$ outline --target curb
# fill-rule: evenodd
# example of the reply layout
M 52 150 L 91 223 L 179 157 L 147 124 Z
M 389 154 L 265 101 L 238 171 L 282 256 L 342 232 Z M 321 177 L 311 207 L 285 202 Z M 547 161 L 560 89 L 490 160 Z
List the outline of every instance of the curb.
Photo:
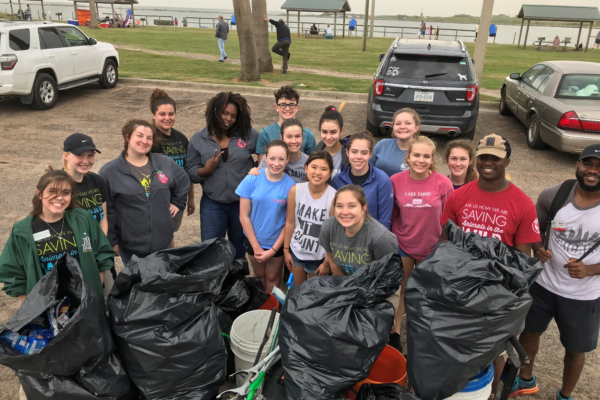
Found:
M 242 92 L 246 95 L 254 95 L 272 97 L 277 88 L 239 85 L 218 84 L 189 82 L 132 78 L 120 78 L 119 82 L 126 85 L 162 87 L 166 87 L 182 89 L 194 89 L 198 91 L 217 93 L 223 91 Z M 359 93 L 327 91 L 297 90 L 304 99 L 326 100 L 330 100 L 334 99 L 349 102 L 366 102 L 368 99 L 368 94 Z

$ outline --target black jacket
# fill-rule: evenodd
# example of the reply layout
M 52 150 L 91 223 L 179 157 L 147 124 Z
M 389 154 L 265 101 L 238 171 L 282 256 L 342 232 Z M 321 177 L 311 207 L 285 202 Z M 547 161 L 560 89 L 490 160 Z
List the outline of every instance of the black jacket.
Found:
M 161 154 L 148 153 L 151 164 L 151 182 L 150 193 L 147 197 L 145 189 L 131 171 L 124 157 L 124 151 L 118 158 L 109 162 L 100 169 L 99 173 L 106 181 L 108 187 L 109 197 L 107 201 L 108 225 L 108 238 L 112 246 L 117 244 L 126 251 L 138 255 L 145 255 L 167 248 L 173 238 L 174 232 L 174 224 L 169 209 L 171 202 L 181 210 L 185 209 L 188 194 L 190 187 L 190 179 L 182 168 L 170 158 Z
M 270 19 L 269 22 L 276 27 L 277 35 L 277 41 L 279 41 L 286 40 L 291 42 L 291 35 L 289 27 L 284 23 L 281 23 L 277 21 Z

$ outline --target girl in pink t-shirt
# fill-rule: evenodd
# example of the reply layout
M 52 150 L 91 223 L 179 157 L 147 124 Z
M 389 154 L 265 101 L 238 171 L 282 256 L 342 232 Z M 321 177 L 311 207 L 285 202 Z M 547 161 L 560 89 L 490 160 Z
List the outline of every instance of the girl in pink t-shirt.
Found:
M 399 333 L 401 320 L 404 312 L 404 291 L 407 280 L 414 267 L 420 263 L 433 249 L 441 234 L 441 226 L 439 222 L 447 199 L 453 190 L 452 184 L 446 176 L 436 171 L 434 158 L 436 147 L 432 140 L 424 136 L 415 136 L 409 144 L 406 157 L 406 161 L 409 166 L 409 170 L 393 175 L 391 179 L 394 197 L 394 203 L 391 221 L 391 229 L 398 239 L 399 251 L 404 269 L 404 277 L 401 288 L 402 292 L 400 304 L 397 310 L 394 330 Z

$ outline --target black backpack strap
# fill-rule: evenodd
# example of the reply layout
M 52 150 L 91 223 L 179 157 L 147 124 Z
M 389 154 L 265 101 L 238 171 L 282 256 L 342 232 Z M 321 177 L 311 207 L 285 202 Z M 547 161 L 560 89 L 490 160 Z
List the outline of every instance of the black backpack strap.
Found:
M 550 206 L 545 223 L 545 233 L 544 248 L 548 249 L 550 233 L 552 221 L 556 215 L 559 210 L 563 207 L 568 198 L 570 193 L 574 186 L 577 181 L 576 179 L 570 179 L 562 183 Z

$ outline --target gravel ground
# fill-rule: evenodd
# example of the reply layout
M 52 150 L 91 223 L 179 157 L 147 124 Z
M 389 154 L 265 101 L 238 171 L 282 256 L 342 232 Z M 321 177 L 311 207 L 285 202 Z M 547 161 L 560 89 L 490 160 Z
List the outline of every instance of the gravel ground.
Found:
M 0 215 L 0 246 L 4 245 L 13 224 L 28 214 L 38 178 L 49 164 L 57 168 L 61 166 L 62 141 L 71 133 L 79 132 L 91 135 L 102 153 L 97 156 L 94 172 L 107 162 L 117 157 L 122 148 L 121 127 L 130 118 L 150 118 L 148 99 L 153 87 L 121 86 L 107 92 L 94 85 L 61 92 L 57 106 L 51 111 L 40 112 L 23 105 L 16 99 L 0 99 L 0 173 L 3 177 L 0 201 L 3 211 Z M 513 182 L 522 189 L 535 201 L 542 189 L 573 177 L 576 157 L 553 150 L 533 151 L 525 145 L 525 128 L 514 117 L 503 117 L 498 114 L 495 105 L 482 105 L 476 140 L 492 132 L 504 135 L 511 142 L 513 153 L 508 171 Z M 540 393 L 531 399 L 550 399 L 561 386 L 563 352 L 556 327 L 553 323 L 542 339 L 535 370 L 540 386 Z M 204 127 L 204 107 L 214 92 L 208 93 L 191 84 L 189 89 L 164 88 L 178 102 L 179 110 L 176 128 L 190 137 L 196 131 Z M 574 395 L 576 399 L 596 400 L 600 391 L 599 351 L 588 354 L 586 366 Z M 252 109 L 254 126 L 260 129 L 276 120 L 272 97 L 246 96 Z M 319 137 L 317 130 L 318 120 L 325 107 L 332 104 L 342 108 L 339 101 L 303 100 L 298 117 Z M 349 134 L 364 129 L 366 111 L 364 103 L 347 102 L 342 110 L 345 120 L 345 133 Z M 194 215 L 185 218 L 181 229 L 176 235 L 176 241 L 180 246 L 200 241 L 198 211 Z M 0 366 L 0 399 L 13 400 L 18 399 L 18 383 L 13 371 Z M 0 291 L 0 324 L 9 319 L 18 307 L 17 301 Z M 438 146 L 437 163 L 439 171 L 447 172 L 440 155 L 449 138 L 435 137 Z M 196 205 L 198 210 L 201 191 L 196 184 Z

